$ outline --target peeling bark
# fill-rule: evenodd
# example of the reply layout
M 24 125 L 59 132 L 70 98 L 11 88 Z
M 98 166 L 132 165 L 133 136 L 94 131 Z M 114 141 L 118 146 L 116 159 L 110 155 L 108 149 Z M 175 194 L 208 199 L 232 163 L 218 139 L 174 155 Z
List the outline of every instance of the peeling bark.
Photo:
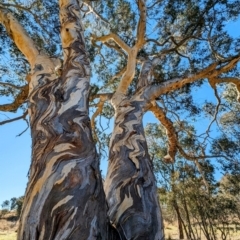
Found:
M 61 64 L 60 60 L 50 58 L 44 55 L 37 56 L 36 61 L 31 73 L 29 100 L 29 111 L 32 136 L 32 160 L 28 186 L 26 192 L 23 209 L 21 216 L 18 234 L 18 240 L 27 239 L 31 240 L 38 239 L 46 240 L 77 239 L 89 240 L 100 239 L 107 239 L 107 221 L 105 197 L 99 167 L 99 162 L 91 132 L 90 120 L 88 114 L 88 99 L 90 70 L 89 61 L 86 53 L 79 13 L 79 5 L 77 1 L 60 1 L 60 15 L 62 27 L 62 37 L 64 53 L 64 62 L 62 74 L 59 78 L 59 72 L 55 70 L 60 68 Z
M 118 231 L 122 239 L 129 239 L 160 240 L 164 239 L 163 226 L 160 207 L 157 199 L 155 179 L 153 174 L 151 161 L 147 150 L 147 146 L 143 128 L 142 119 L 146 102 L 142 95 L 138 95 L 130 99 L 116 92 L 112 99 L 115 110 L 115 122 L 114 129 L 110 144 L 109 162 L 108 171 L 104 187 L 109 207 L 108 213 L 112 224 Z

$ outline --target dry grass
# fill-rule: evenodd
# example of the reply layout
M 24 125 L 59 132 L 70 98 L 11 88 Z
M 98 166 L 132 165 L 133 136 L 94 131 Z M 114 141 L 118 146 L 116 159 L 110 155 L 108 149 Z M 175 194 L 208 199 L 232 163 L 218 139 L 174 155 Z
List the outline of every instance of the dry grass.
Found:
M 16 240 L 16 238 L 17 222 L 12 220 L 13 221 L 6 220 L 8 219 L 12 219 L 13 216 L 14 218 L 14 214 L 12 213 L 5 215 L 5 219 L 0 219 L 0 240 Z M 164 222 L 165 230 L 165 239 L 167 240 L 169 239 L 174 240 L 178 240 L 178 232 L 177 223 L 173 223 Z M 238 227 L 237 231 L 232 231 L 228 238 L 228 240 L 240 240 L 240 230 Z M 201 240 L 205 240 L 206 238 L 202 235 Z M 220 240 L 222 239 L 220 233 L 218 239 Z
M 164 222 L 165 230 L 165 239 L 168 240 L 168 239 L 175 240 L 179 240 L 178 236 L 178 230 L 177 223 L 172 223 Z M 229 240 L 240 240 L 240 228 L 235 228 L 235 226 L 233 225 L 228 226 L 233 229 L 230 233 L 227 238 Z M 221 233 L 218 229 L 217 234 L 218 232 L 218 238 L 219 240 L 224 239 L 221 237 Z M 201 233 L 201 239 L 198 240 L 206 240 L 206 239 L 203 233 Z M 185 240 L 187 240 L 186 238 Z
M 16 240 L 16 239 L 17 221 L 13 218 L 15 218 L 15 213 L 9 213 L 5 215 L 4 214 L 4 218 L 0 219 L 0 240 Z
M 16 240 L 16 232 L 7 232 L 9 233 L 6 232 L 2 233 L 1 231 L 0 234 L 0 240 Z

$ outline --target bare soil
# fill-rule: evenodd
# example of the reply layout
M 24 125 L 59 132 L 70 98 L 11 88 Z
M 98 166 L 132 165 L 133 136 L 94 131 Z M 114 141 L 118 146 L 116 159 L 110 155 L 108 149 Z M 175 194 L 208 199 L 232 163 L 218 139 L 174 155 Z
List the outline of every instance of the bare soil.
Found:
M 13 212 L 11 212 L 7 214 L 0 218 L 0 240 L 16 240 L 16 233 L 18 225 L 16 214 Z

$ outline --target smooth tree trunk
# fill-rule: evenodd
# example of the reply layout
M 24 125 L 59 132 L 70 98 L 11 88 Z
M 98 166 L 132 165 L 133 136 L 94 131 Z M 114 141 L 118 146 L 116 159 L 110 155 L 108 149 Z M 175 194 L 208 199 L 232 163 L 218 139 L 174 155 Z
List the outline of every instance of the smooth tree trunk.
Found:
M 64 59 L 62 70 L 60 60 L 50 58 L 40 52 L 31 71 L 31 76 L 29 100 L 29 110 L 32 139 L 32 160 L 29 179 L 18 233 L 18 240 L 34 240 L 40 239 L 44 240 L 79 239 L 84 240 L 107 239 L 107 222 L 105 196 L 103 189 L 99 166 L 99 160 L 92 137 L 88 112 L 88 103 L 90 68 L 84 42 L 83 31 L 79 15 L 80 11 L 78 1 L 74 0 L 62 1 L 60 3 L 61 34 Z
M 182 221 L 183 223 L 181 216 L 181 215 L 178 204 L 176 200 L 174 200 L 173 205 L 177 215 L 178 226 L 179 238 L 180 239 L 184 239 L 184 235 L 183 226 Z
M 115 109 L 115 121 L 113 133 L 111 138 L 110 147 L 108 171 L 104 186 L 109 208 L 108 213 L 111 222 L 120 234 L 120 239 L 149 240 L 160 240 L 164 239 L 163 225 L 160 208 L 157 196 L 156 185 L 151 162 L 147 148 L 142 119 L 146 105 L 146 101 L 140 93 L 130 99 L 121 94 L 116 94 L 112 97 L 112 102 Z

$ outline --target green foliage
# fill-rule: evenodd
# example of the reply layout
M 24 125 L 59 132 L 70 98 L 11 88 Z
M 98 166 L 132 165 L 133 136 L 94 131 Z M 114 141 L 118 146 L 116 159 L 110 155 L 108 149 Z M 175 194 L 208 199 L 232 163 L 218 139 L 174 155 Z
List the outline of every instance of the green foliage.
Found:
M 154 83 L 160 84 L 172 78 L 181 78 L 197 72 L 212 62 L 217 61 L 222 58 L 238 54 L 240 49 L 240 39 L 232 36 L 227 30 L 228 24 L 239 18 L 239 0 L 230 1 L 215 1 L 211 0 L 205 1 L 185 0 L 161 1 L 155 0 L 146 2 L 147 10 L 146 43 L 138 54 L 138 59 L 143 58 L 151 59 L 155 56 L 161 56 L 161 61 L 153 70 Z M 92 64 L 92 89 L 91 94 L 115 92 L 122 75 L 114 77 L 125 68 L 128 60 L 127 55 L 113 40 L 104 44 L 93 39 L 111 33 L 116 33 L 125 43 L 132 47 L 136 41 L 136 36 L 139 17 L 137 2 L 130 0 L 101 0 L 97 1 L 86 1 L 95 10 L 90 12 L 86 4 L 82 6 L 86 43 Z M 33 39 L 40 50 L 45 51 L 50 55 L 61 57 L 62 55 L 59 33 L 58 1 L 36 0 L 20 4 L 16 1 L 4 0 L 0 5 L 11 10 Z M 196 92 L 207 85 L 206 79 L 187 85 L 177 91 L 159 97 L 159 104 L 168 109 L 168 116 L 172 112 L 171 118 L 175 119 L 181 115 L 181 121 L 188 117 L 189 122 L 199 121 L 205 113 L 210 119 L 215 112 L 216 102 L 208 99 L 196 100 Z M 12 83 L 18 86 L 24 85 L 26 76 L 30 69 L 25 59 L 7 35 L 6 31 L 0 24 L 0 51 L 1 55 L 0 67 L 1 81 Z M 0 95 L 4 101 L 15 98 L 19 90 L 0 85 Z M 136 83 L 141 67 L 140 60 L 136 67 L 136 74 L 128 91 L 129 97 L 136 92 Z M 107 105 L 103 110 L 102 114 L 108 118 L 113 115 Z M 239 76 L 238 66 L 227 74 Z M 222 91 L 226 83 L 218 90 Z M 231 98 L 236 100 L 234 93 Z M 224 109 L 224 103 L 219 111 Z M 223 97 L 228 95 L 223 92 Z M 212 93 L 211 99 L 215 98 Z M 95 111 L 94 107 L 91 111 Z
M 10 212 L 11 211 L 16 211 L 16 215 L 19 219 L 21 212 L 22 206 L 24 198 L 24 196 L 22 196 L 17 198 L 15 197 L 14 197 L 9 200 L 5 200 L 1 205 L 2 208 L 1 213 L 1 217 Z
M 240 207 L 239 202 L 240 198 L 239 171 L 233 171 L 234 167 L 231 167 L 231 174 L 228 174 L 230 167 L 228 168 L 224 165 L 220 165 L 223 176 L 220 181 L 216 181 L 213 161 L 205 160 L 198 161 L 199 166 L 192 162 L 188 161 L 179 155 L 176 159 L 174 164 L 167 164 L 162 160 L 166 152 L 166 131 L 161 125 L 155 124 L 147 124 L 145 131 L 149 146 L 149 152 L 152 157 L 155 171 L 159 181 L 159 190 L 160 202 L 162 206 L 163 216 L 166 221 L 171 222 L 177 221 L 181 226 L 185 236 L 189 239 L 198 239 L 203 233 L 207 239 L 218 239 L 220 234 L 222 239 L 227 239 L 235 230 L 229 226 L 235 224 L 239 227 L 239 217 Z M 181 146 L 186 149 L 190 149 L 193 151 L 198 151 L 195 148 L 196 143 L 190 138 L 185 136 L 185 134 L 179 134 Z M 233 144 L 224 142 L 226 149 Z M 191 135 L 194 131 L 190 125 L 188 129 Z M 233 151 L 239 151 L 237 148 Z M 226 144 L 230 144 L 227 148 Z M 228 154 L 225 150 L 224 154 Z M 230 154 L 232 149 L 229 149 Z

